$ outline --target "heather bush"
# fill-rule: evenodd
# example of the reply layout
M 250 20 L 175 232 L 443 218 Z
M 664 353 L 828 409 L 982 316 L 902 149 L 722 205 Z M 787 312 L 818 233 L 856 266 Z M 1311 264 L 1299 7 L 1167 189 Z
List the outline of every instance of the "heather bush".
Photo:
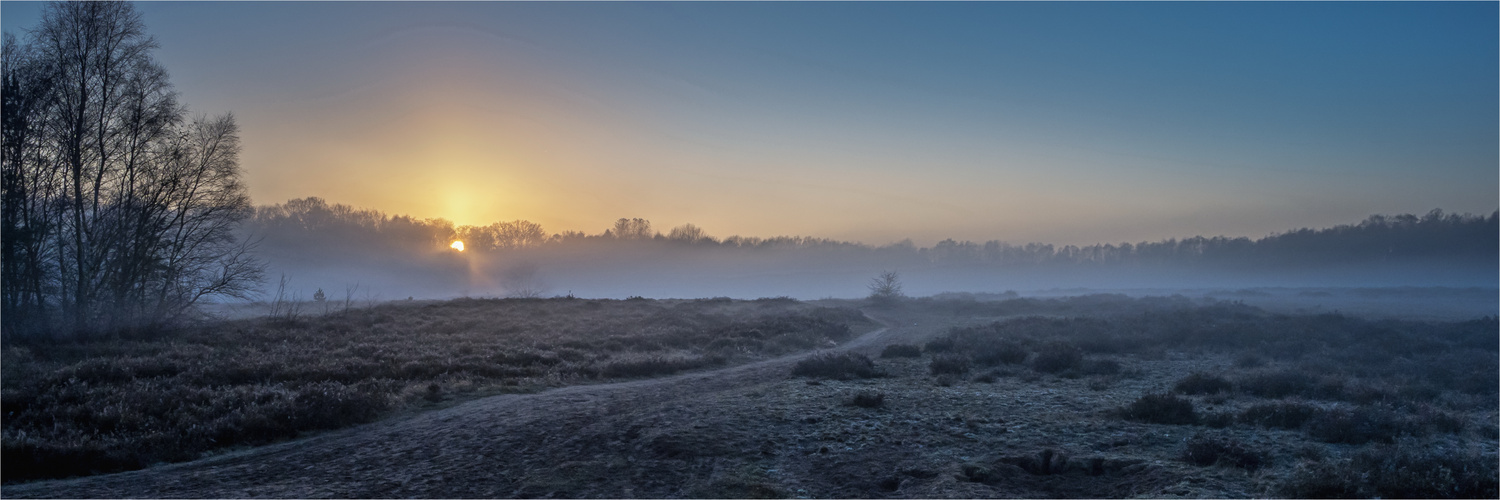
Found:
M 1239 421 L 1247 424 L 1271 428 L 1294 429 L 1300 429 L 1307 421 L 1323 412 L 1321 408 L 1299 401 L 1278 401 L 1274 402 L 1256 404 L 1242 411 L 1239 417 Z
M 1242 392 L 1259 397 L 1273 399 L 1284 398 L 1290 396 L 1307 396 L 1312 394 L 1316 380 L 1311 376 L 1303 372 L 1282 370 L 1273 372 L 1258 373 L 1242 378 L 1235 384 Z
M 960 375 L 968 372 L 972 366 L 968 356 L 949 354 L 935 356 L 932 360 L 929 365 L 930 370 L 933 375 L 948 374 Z
M 1082 353 L 1074 344 L 1063 342 L 1051 342 L 1039 349 L 1032 361 L 1032 368 L 1039 372 L 1054 373 L 1079 367 L 1083 359 Z
M 839 354 L 820 354 L 801 360 L 794 366 L 792 374 L 797 376 L 846 380 L 854 378 L 875 378 L 885 375 L 875 368 L 874 362 L 864 355 L 853 353 L 843 353 Z
M 1267 464 L 1270 456 L 1262 451 L 1253 448 L 1239 440 L 1228 435 L 1204 433 L 1200 432 L 1189 438 L 1181 455 L 1183 461 L 1201 466 L 1219 465 L 1236 467 L 1253 471 Z
M 722 364 L 727 360 L 721 356 L 698 357 L 672 357 L 659 355 L 636 359 L 611 361 L 598 370 L 599 375 L 606 377 L 633 378 L 658 376 L 674 374 L 683 371 Z
M 974 351 L 973 359 L 977 364 L 984 365 L 1011 364 L 1019 364 L 1025 361 L 1030 353 L 1019 343 L 1008 340 L 1002 340 L 978 346 Z
M 1391 443 L 1400 437 L 1424 434 L 1424 429 L 1407 418 L 1390 409 L 1377 407 L 1361 407 L 1356 409 L 1338 408 L 1319 412 L 1307 421 L 1305 429 L 1308 436 L 1320 441 L 1331 443 L 1360 444 L 1371 442 Z
M 1232 387 L 1229 381 L 1219 376 L 1195 372 L 1180 380 L 1174 385 L 1173 389 L 1176 393 L 1191 395 L 1214 394 L 1231 391 Z
M 866 408 L 877 408 L 883 406 L 885 399 L 885 393 L 873 390 L 864 390 L 855 394 L 847 403 L 847 405 Z
M 1090 376 L 1102 376 L 1117 375 L 1122 372 L 1122 365 L 1117 361 L 1110 359 L 1087 359 L 1082 362 L 1079 372 L 1083 375 Z
M 1350 458 L 1341 460 L 1302 462 L 1276 489 L 1281 496 L 1304 498 L 1496 498 L 1500 492 L 1500 471 L 1495 456 L 1483 454 L 1473 449 L 1457 449 L 1404 440 L 1396 445 L 1377 445 L 1366 447 Z
M 1120 414 L 1126 419 L 1149 423 L 1183 425 L 1195 424 L 1198 419 L 1191 401 L 1169 393 L 1144 395 L 1134 402 L 1120 410 Z
M 930 353 L 936 353 L 949 352 L 954 350 L 957 343 L 955 339 L 951 336 L 941 337 L 927 342 L 924 346 L 924 351 Z

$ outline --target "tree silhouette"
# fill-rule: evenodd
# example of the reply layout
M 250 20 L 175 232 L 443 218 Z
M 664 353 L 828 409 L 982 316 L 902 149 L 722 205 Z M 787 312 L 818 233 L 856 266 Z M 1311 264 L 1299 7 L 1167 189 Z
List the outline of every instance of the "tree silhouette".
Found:
M 207 295 L 245 296 L 262 270 L 233 232 L 236 224 L 251 213 L 250 201 L 238 179 L 239 132 L 232 116 L 188 120 L 164 71 L 150 56 L 156 45 L 131 4 L 122 2 L 70 2 L 49 4 L 26 45 L 6 36 L 4 54 L 4 243 L 3 330 L 8 335 L 66 328 L 79 333 L 149 326 L 177 318 Z
M 868 287 L 870 291 L 869 300 L 875 305 L 881 307 L 887 307 L 897 304 L 904 296 L 897 271 L 886 271 L 872 279 Z
M 621 239 L 650 239 L 655 235 L 652 231 L 650 222 L 646 219 L 638 218 L 629 219 L 625 218 L 620 218 L 614 223 L 613 232 L 614 237 Z

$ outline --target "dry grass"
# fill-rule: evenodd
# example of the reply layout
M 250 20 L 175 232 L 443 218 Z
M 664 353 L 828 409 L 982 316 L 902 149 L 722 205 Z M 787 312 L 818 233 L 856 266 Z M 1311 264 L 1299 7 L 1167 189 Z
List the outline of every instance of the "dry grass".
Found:
M 3 348 L 3 461 L 5 482 L 136 469 L 155 463 L 194 459 L 209 450 L 282 441 L 308 431 L 339 428 L 372 421 L 397 410 L 497 392 L 528 392 L 550 387 L 616 379 L 655 376 L 764 358 L 839 342 L 852 336 L 851 324 L 862 327 L 868 322 L 855 310 L 820 308 L 790 300 L 735 301 L 715 299 L 693 301 L 528 299 L 486 300 L 462 299 L 431 304 L 395 304 L 293 321 L 258 319 L 206 324 L 145 339 L 43 344 L 7 343 Z

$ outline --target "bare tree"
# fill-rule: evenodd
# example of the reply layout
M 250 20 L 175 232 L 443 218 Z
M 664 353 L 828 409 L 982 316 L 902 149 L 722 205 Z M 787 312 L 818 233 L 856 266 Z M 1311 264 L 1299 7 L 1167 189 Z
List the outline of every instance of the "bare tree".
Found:
M 885 271 L 871 281 L 868 287 L 870 291 L 869 299 L 875 306 L 888 307 L 899 302 L 904 296 L 897 271 Z
M 625 239 L 648 239 L 654 236 L 651 227 L 650 221 L 640 218 L 626 219 L 628 218 L 620 218 L 615 223 L 613 229 L 613 234 L 616 238 Z
M 690 223 L 673 228 L 669 233 L 668 239 L 686 242 L 696 242 L 706 238 L 710 238 L 702 229 Z
M 131 4 L 123 2 L 69 2 L 49 4 L 26 47 L 7 37 L 5 52 L 4 264 L 6 282 L 16 276 L 17 283 L 3 287 L 6 315 L 25 318 L 25 323 L 4 321 L 7 335 L 21 328 L 49 331 L 48 319 L 55 316 L 76 333 L 148 326 L 179 318 L 203 296 L 244 296 L 260 278 L 261 267 L 250 255 L 250 245 L 234 236 L 235 226 L 250 213 L 249 199 L 238 179 L 239 133 L 232 116 L 188 121 L 164 70 L 149 55 L 156 46 Z

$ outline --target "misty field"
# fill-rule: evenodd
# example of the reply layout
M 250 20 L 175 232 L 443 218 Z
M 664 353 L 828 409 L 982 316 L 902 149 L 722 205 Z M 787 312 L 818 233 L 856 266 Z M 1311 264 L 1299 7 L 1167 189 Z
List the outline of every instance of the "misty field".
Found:
M 484 300 L 463 299 L 437 303 L 388 305 L 297 319 L 253 319 L 216 323 L 156 334 L 146 338 L 71 342 L 8 342 L 3 346 L 4 482 L 139 469 L 154 463 L 192 460 L 206 451 L 292 439 L 303 433 L 369 422 L 405 408 L 416 408 L 483 394 L 538 391 L 549 387 L 660 375 L 738 363 L 843 341 L 870 323 L 855 310 L 819 308 L 785 298 L 750 301 L 715 299 L 681 301 L 533 299 Z
M 508 299 L 390 305 L 295 321 L 239 320 L 138 340 L 5 346 L 5 472 L 7 496 L 181 496 L 873 498 L 898 497 L 1496 497 L 1500 432 L 1500 326 L 1494 316 L 1465 321 L 1370 320 L 1336 314 L 1279 314 L 1238 303 L 1201 299 L 1096 295 L 1047 299 L 904 299 L 880 308 L 861 301 Z M 68 474 L 107 472 L 196 457 L 229 446 L 256 445 L 376 420 L 367 426 L 185 464 L 61 482 L 31 482 L 62 464 L 80 464 Z

